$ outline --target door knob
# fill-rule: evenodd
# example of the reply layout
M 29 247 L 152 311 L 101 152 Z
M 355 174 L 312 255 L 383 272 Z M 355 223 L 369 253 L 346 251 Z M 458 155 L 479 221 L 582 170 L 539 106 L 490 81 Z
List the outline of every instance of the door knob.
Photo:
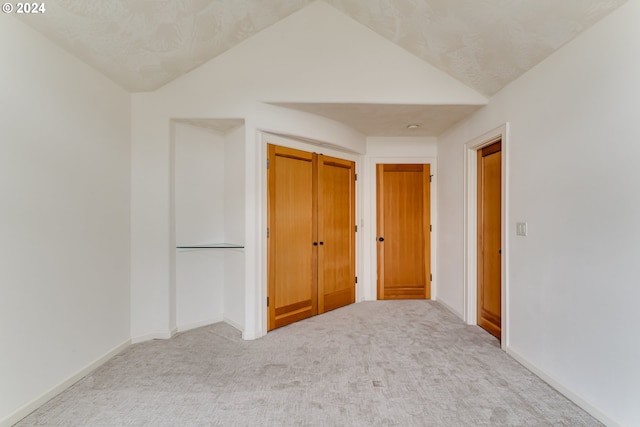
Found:
M 324 242 L 322 241 L 319 242 L 320 245 L 324 245 Z
M 378 239 L 381 243 L 382 241 L 383 243 L 384 239 L 383 237 L 379 237 Z

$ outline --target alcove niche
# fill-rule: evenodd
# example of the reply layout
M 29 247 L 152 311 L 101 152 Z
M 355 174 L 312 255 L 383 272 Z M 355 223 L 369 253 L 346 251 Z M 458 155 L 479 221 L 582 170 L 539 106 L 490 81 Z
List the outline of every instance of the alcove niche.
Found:
M 172 218 L 175 252 L 173 273 L 176 328 L 181 331 L 209 324 L 224 321 L 243 331 L 244 326 L 244 235 L 245 215 L 244 202 L 245 184 L 245 128 L 243 119 L 173 119 L 172 124 Z

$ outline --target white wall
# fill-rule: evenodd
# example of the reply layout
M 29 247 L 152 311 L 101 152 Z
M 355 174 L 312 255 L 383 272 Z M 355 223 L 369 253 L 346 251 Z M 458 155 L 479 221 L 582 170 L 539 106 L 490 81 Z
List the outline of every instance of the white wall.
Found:
M 238 126 L 224 135 L 224 180 L 225 184 L 224 193 L 224 241 L 230 243 L 236 243 L 243 244 L 245 239 L 244 230 L 245 223 L 244 218 L 245 207 L 244 209 L 245 171 L 244 165 L 245 151 L 245 130 L 244 126 Z
M 509 122 L 509 221 L 510 272 L 508 278 L 508 351 L 524 363 L 610 425 L 640 425 L 640 342 L 635 328 L 640 322 L 639 299 L 640 255 L 640 169 L 637 165 L 640 154 L 640 130 L 637 125 L 640 105 L 640 28 L 637 23 L 640 12 L 640 2 L 633 1 L 626 4 L 495 96 L 486 107 L 442 137 L 438 144 L 440 211 L 438 257 L 439 297 L 458 312 L 463 310 L 463 280 L 461 268 L 463 260 L 463 144 L 505 122 Z M 515 222 L 528 222 L 528 237 L 515 237 Z
M 245 191 L 245 170 L 244 166 L 245 150 L 245 126 L 239 126 L 225 134 L 225 191 L 224 195 L 225 217 L 225 242 L 239 244 L 245 244 L 245 201 L 244 197 Z M 225 321 L 239 329 L 244 331 L 244 321 L 245 277 L 244 270 L 245 264 L 244 250 L 229 249 L 224 252 L 225 273 L 224 280 L 224 310 L 223 317 Z
M 175 123 L 174 162 L 174 195 L 175 217 L 174 221 L 177 245 L 182 245 L 202 243 L 224 242 L 225 236 L 225 138 L 217 132 L 205 128 L 181 123 Z
M 433 137 L 367 137 L 367 141 L 366 152 L 368 157 L 429 157 L 433 158 L 437 157 L 437 138 Z
M 129 260 L 130 96 L 90 68 L 70 56 L 12 17 L 3 15 L 0 27 L 0 100 L 2 107 L 0 118 L 0 233 L 2 244 L 0 250 L 0 425 L 15 422 L 40 404 L 92 364 L 126 346 L 129 340 Z
M 146 338 L 168 336 L 173 326 L 169 312 L 171 306 L 170 259 L 171 240 L 168 233 L 170 221 L 169 166 L 170 139 L 168 122 L 172 118 L 245 118 L 245 304 L 244 308 L 245 338 L 254 338 L 266 333 L 266 318 L 262 314 L 266 297 L 264 237 L 266 218 L 262 208 L 266 172 L 264 162 L 267 157 L 257 131 L 266 131 L 336 144 L 355 153 L 364 153 L 365 136 L 340 123 L 313 115 L 264 104 L 269 101 L 483 104 L 485 98 L 322 2 L 314 3 L 250 38 L 204 65 L 153 93 L 133 95 L 132 154 L 132 336 Z

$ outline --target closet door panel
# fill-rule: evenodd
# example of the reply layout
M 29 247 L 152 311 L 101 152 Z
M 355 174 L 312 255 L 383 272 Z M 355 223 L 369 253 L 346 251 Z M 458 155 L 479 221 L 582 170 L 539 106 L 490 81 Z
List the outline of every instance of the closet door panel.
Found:
M 318 155 L 318 313 L 329 311 L 355 302 L 355 163 L 350 161 L 326 156 Z
M 268 194 L 268 223 L 269 231 L 268 246 L 269 286 L 268 329 L 270 330 L 317 314 L 317 246 L 312 245 L 317 236 L 316 221 L 316 174 L 315 157 L 310 153 L 277 146 L 269 145 Z

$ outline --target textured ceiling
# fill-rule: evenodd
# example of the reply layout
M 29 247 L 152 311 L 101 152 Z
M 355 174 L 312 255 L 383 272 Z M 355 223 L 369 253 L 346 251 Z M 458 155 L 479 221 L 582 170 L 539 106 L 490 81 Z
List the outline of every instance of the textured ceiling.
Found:
M 594 23 L 625 2 L 627 0 L 343 0 L 330 2 L 363 24 L 479 92 L 488 96 L 494 94 Z
M 315 114 L 348 124 L 365 135 L 385 137 L 430 137 L 437 136 L 463 118 L 469 115 L 481 107 L 477 105 L 417 105 L 332 103 L 272 103 L 275 105 Z M 417 125 L 417 128 L 407 128 L 411 124 Z
M 199 66 L 251 36 L 315 1 L 328 3 L 351 18 L 484 95 L 491 96 L 627 0 L 46 0 L 46 13 L 37 15 L 15 15 L 47 37 L 131 92 L 152 91 Z M 472 113 L 479 106 L 352 104 L 318 103 L 281 103 L 276 105 L 321 115 L 344 123 L 369 136 L 436 136 L 453 124 Z M 180 120 L 218 131 L 225 131 L 241 122 L 213 119 Z M 409 130 L 405 127 L 411 123 L 421 124 L 418 129 Z
M 249 37 L 309 4 L 314 0 L 48 0 L 46 13 L 39 15 L 21 15 L 24 21 L 128 90 L 134 92 L 153 90 L 186 73 Z M 627 0 L 317 0 L 329 3 L 362 24 L 483 94 L 492 95 L 589 26 Z

